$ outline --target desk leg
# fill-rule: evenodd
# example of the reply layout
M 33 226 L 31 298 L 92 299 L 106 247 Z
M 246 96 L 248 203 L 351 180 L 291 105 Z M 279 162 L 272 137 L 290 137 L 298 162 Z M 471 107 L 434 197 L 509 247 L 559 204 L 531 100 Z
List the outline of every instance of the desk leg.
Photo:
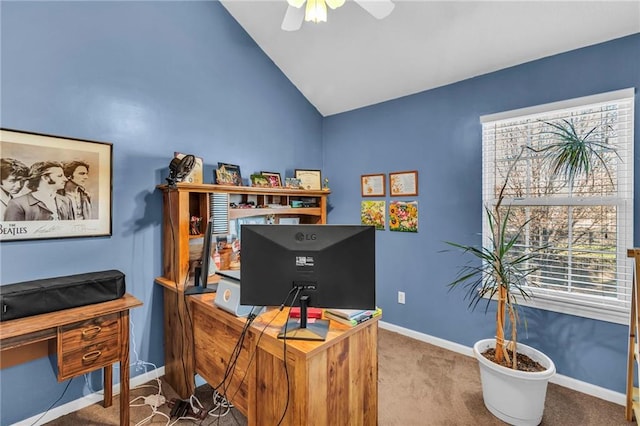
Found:
M 129 407 L 129 388 L 130 384 L 129 361 L 129 311 L 127 309 L 121 313 L 120 329 L 121 339 L 120 376 L 120 426 L 128 426 L 130 414 Z
M 113 365 L 111 364 L 103 368 L 104 376 L 104 407 L 106 408 L 111 406 L 113 401 Z
M 168 288 L 164 288 L 164 339 L 165 373 L 164 377 L 168 384 L 173 388 L 180 398 L 187 399 L 195 392 L 195 381 L 194 348 L 192 314 L 183 292 L 177 292 Z

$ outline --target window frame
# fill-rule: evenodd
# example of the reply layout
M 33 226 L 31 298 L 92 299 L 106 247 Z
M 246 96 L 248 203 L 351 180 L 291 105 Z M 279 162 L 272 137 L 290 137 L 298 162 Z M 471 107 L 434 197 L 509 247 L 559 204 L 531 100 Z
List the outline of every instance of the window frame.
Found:
M 594 206 L 616 205 L 616 243 L 616 274 L 619 287 L 616 293 L 618 299 L 612 299 L 601 296 L 589 296 L 579 293 L 559 291 L 532 286 L 528 288 L 534 296 L 526 300 L 517 295 L 517 302 L 521 305 L 615 323 L 627 324 L 631 298 L 632 262 L 627 256 L 627 249 L 633 247 L 633 240 L 634 156 L 634 89 L 631 88 L 584 97 L 482 116 L 482 142 L 483 164 L 482 180 L 483 188 L 483 205 L 491 207 L 496 203 L 495 186 L 500 179 L 495 173 L 495 163 L 501 160 L 491 156 L 496 152 L 495 137 L 488 141 L 488 126 L 494 126 L 501 122 L 515 122 L 529 118 L 546 119 L 552 115 L 579 110 L 585 110 L 596 105 L 611 104 L 625 105 L 629 110 L 628 118 L 623 123 L 627 130 L 621 143 L 622 151 L 618 146 L 619 164 L 627 167 L 616 167 L 616 181 L 618 188 L 615 196 L 601 197 L 559 197 L 550 202 L 548 197 L 541 197 L 542 201 L 535 203 L 534 198 L 518 199 L 512 198 L 503 200 L 503 205 L 524 206 Z M 489 238 L 487 212 L 483 208 L 483 245 L 487 245 Z

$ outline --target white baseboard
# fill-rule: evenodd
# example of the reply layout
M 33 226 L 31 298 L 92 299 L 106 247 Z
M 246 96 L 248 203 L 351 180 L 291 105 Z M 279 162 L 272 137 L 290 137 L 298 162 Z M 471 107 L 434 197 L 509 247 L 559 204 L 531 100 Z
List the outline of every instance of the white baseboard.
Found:
M 14 426 L 21 426 L 40 425 L 49 422 L 62 416 L 102 401 L 104 396 L 102 391 L 99 391 L 54 408 L 45 413 L 41 413 L 21 421 L 14 424 Z M 130 389 L 134 388 L 164 375 L 164 366 L 134 377 L 130 381 Z M 113 394 L 116 395 L 120 393 L 120 383 L 113 385 Z
M 473 356 L 473 352 L 472 348 L 453 342 L 402 327 L 382 321 L 379 321 L 380 327 L 427 343 L 468 356 Z
M 617 392 L 585 382 L 566 376 L 557 373 L 550 381 L 555 384 L 623 406 L 626 406 L 626 395 L 622 393 Z M 384 329 L 398 333 L 448 350 L 468 356 L 473 356 L 473 352 L 472 348 L 456 343 L 392 324 L 380 320 L 379 326 Z

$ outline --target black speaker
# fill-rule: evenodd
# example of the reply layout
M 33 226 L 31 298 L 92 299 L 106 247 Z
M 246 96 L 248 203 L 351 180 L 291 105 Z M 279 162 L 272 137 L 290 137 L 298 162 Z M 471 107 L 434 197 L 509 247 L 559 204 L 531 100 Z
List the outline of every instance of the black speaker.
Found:
M 4 321 L 81 306 L 118 299 L 125 294 L 125 275 L 117 270 L 102 271 L 29 281 L 0 286 L 0 321 Z

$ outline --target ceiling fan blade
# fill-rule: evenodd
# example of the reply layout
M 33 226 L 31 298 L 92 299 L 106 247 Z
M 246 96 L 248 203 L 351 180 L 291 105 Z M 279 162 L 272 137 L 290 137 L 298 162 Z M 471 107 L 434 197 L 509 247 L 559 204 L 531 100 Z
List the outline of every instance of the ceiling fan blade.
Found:
M 345 0 L 326 0 L 326 4 L 332 9 L 335 9 L 340 7 L 345 4 Z
M 287 31 L 296 31 L 300 29 L 302 25 L 304 17 L 305 10 L 303 7 L 297 8 L 290 5 L 288 7 L 281 26 L 281 29 Z
M 395 6 L 391 0 L 355 0 L 356 3 L 368 12 L 373 16 L 378 19 L 382 19 L 386 17 L 391 13 Z

